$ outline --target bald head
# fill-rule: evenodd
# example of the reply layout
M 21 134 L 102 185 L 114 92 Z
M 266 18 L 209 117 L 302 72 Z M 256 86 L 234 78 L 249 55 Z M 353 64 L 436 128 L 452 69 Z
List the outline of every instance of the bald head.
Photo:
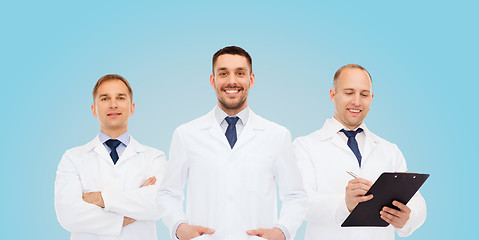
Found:
M 333 86 L 336 90 L 338 79 L 339 79 L 342 72 L 347 69 L 357 69 L 365 71 L 368 75 L 372 83 L 372 79 L 371 76 L 369 73 L 365 68 L 359 65 L 355 64 L 349 64 L 347 65 L 346 65 L 337 70 L 334 76 L 333 81 Z

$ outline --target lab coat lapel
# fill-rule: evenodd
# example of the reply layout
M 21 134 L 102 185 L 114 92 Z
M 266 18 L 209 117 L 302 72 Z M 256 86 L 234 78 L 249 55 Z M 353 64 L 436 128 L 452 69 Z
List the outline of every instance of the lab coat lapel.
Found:
M 365 138 L 364 149 L 362 155 L 362 159 L 364 160 L 368 159 L 367 158 L 372 152 L 376 146 L 375 135 L 370 132 L 366 127 L 365 130 Z
M 329 120 L 326 120 L 322 128 L 323 131 L 325 131 L 323 135 L 324 137 L 320 140 L 324 140 L 331 139 L 332 144 L 343 150 L 350 152 L 353 154 L 351 150 L 347 145 L 340 137 L 337 133 L 338 129 L 333 125 L 332 119 L 327 119 Z
M 130 142 L 118 160 L 117 164 L 115 165 L 118 165 L 130 159 L 136 155 L 139 152 L 145 151 L 144 147 L 132 137 L 130 135 Z
M 230 148 L 230 146 L 226 137 L 217 121 L 215 117 L 215 109 L 211 111 L 205 116 L 202 128 L 204 128 L 215 140 L 219 142 L 223 145 L 228 148 Z
M 233 148 L 234 151 L 244 145 L 251 140 L 256 136 L 258 130 L 263 130 L 263 128 L 258 120 L 259 120 L 259 117 L 250 110 L 249 114 L 249 118 L 247 123 L 244 127 L 238 139 Z
M 100 140 L 98 134 L 93 140 L 89 142 L 86 149 L 88 151 L 92 150 L 103 159 L 107 161 L 111 164 L 113 165 L 113 162 L 110 155 L 109 155 L 107 150 L 103 144 Z

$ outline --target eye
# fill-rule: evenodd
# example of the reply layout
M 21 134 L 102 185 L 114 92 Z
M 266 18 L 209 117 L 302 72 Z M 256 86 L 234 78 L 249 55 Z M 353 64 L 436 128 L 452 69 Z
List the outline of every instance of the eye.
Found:
M 225 72 L 221 72 L 220 71 L 219 76 L 226 76 L 228 74 Z
M 119 100 L 125 100 L 125 97 L 118 97 Z
M 237 75 L 240 76 L 244 76 L 246 74 L 243 72 L 238 72 Z
M 105 101 L 109 99 L 107 97 L 103 97 L 99 99 L 101 100 L 99 101 Z
M 352 95 L 354 93 L 352 92 L 346 92 L 343 94 L 348 95 Z

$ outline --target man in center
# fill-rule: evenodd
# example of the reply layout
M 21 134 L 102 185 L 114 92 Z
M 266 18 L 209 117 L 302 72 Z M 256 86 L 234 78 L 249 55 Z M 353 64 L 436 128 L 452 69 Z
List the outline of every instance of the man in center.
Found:
M 248 92 L 255 82 L 251 57 L 244 49 L 234 46 L 228 46 L 216 52 L 213 57 L 213 72 L 210 78 L 210 84 L 215 90 L 218 101 L 213 110 L 201 117 L 180 126 L 175 130 L 170 148 L 170 160 L 160 193 L 161 201 L 169 211 L 163 219 L 165 223 L 170 229 L 173 239 L 188 240 L 202 235 L 208 239 L 253 239 L 286 240 L 293 239 L 297 229 L 301 224 L 306 211 L 307 197 L 302 186 L 302 182 L 292 147 L 291 136 L 286 128 L 257 116 L 248 106 Z M 282 203 L 281 214 L 277 217 L 277 185 Z M 184 187 L 188 182 L 186 205 L 186 215 L 183 209 Z

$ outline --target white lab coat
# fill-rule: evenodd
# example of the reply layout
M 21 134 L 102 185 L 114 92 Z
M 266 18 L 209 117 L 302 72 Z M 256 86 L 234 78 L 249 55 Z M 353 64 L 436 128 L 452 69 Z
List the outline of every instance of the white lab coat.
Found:
M 96 239 L 107 240 L 119 239 L 124 240 L 156 240 L 156 225 L 154 220 L 159 219 L 162 211 L 156 201 L 156 194 L 166 166 L 166 161 L 164 153 L 156 149 L 142 145 L 130 136 L 130 142 L 120 157 L 116 165 L 114 165 L 111 158 L 98 136 L 85 145 L 73 148 L 65 152 L 58 167 L 55 183 L 55 208 L 59 222 L 66 230 L 71 231 L 71 240 L 92 240 Z M 102 191 L 105 209 L 83 201 L 82 193 Z M 139 188 L 150 176 L 156 176 L 157 180 L 156 184 L 147 187 Z M 137 220 L 137 221 L 122 228 L 124 215 Z
M 170 212 L 162 219 L 170 229 L 172 239 L 176 239 L 176 226 L 180 221 L 211 228 L 216 230 L 211 239 L 249 239 L 246 230 L 261 228 L 272 228 L 278 225 L 285 227 L 292 239 L 297 229 L 302 222 L 306 210 L 307 198 L 303 188 L 300 175 L 294 155 L 289 131 L 283 127 L 260 117 L 250 111 L 248 120 L 232 150 L 217 121 L 213 110 L 206 115 L 180 126 L 175 130 L 171 144 L 169 164 L 160 191 L 160 200 Z M 277 216 L 277 184 L 279 188 L 279 196 L 283 203 L 279 220 Z M 188 181 L 186 208 L 186 216 L 183 210 L 184 186 Z
M 391 224 L 387 227 L 353 227 L 341 228 L 341 224 L 349 214 L 345 202 L 345 188 L 352 177 L 345 172 L 352 171 L 361 177 L 373 182 L 384 172 L 402 172 L 407 171 L 405 159 L 396 145 L 378 137 L 371 132 L 363 125 L 365 140 L 362 154 L 362 163 L 360 168 L 357 159 L 345 141 L 336 132 L 340 130 L 335 127 L 334 119 L 328 119 L 321 129 L 309 135 L 297 138 L 294 142 L 295 151 L 303 177 L 304 184 L 310 200 L 308 212 L 306 217 L 307 225 L 305 240 L 332 239 L 344 240 L 353 239 L 375 239 L 382 240 L 395 239 L 394 228 Z M 404 227 L 396 230 L 399 236 L 407 236 L 424 223 L 426 216 L 426 204 L 419 191 L 407 205 L 412 210 L 410 218 Z

